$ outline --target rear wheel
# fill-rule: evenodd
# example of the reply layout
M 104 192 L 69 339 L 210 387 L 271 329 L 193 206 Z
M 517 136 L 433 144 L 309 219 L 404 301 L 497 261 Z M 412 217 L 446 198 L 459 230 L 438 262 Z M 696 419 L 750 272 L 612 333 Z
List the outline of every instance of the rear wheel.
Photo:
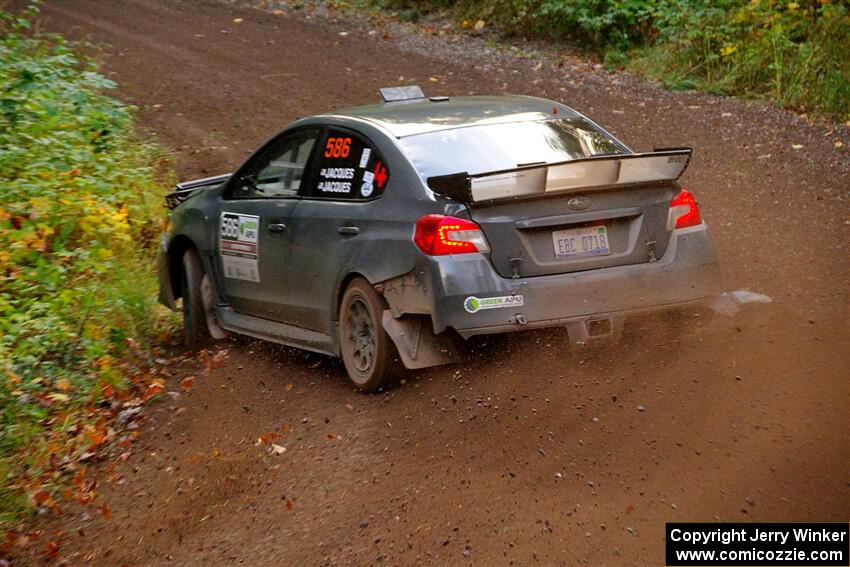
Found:
M 204 268 L 198 253 L 193 249 L 189 249 L 183 254 L 182 287 L 182 300 L 184 339 L 185 345 L 191 349 L 202 348 L 210 343 L 211 337 L 207 325 L 206 314 L 203 299 L 202 285 L 204 280 Z
M 370 283 L 361 277 L 353 280 L 344 293 L 339 313 L 341 354 L 349 378 L 358 389 L 365 392 L 375 392 L 390 385 L 397 366 L 395 346 L 383 327 L 381 320 L 386 304 Z

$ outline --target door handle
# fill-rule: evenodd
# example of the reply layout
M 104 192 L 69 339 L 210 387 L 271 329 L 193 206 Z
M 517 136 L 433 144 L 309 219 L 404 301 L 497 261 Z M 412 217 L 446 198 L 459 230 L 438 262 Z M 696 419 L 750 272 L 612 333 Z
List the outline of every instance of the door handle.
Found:
M 360 233 L 360 228 L 355 226 L 343 226 L 338 228 L 338 232 L 343 235 L 356 235 Z
M 286 224 L 280 223 L 273 223 L 267 225 L 267 229 L 271 232 L 281 232 L 285 231 L 287 228 Z

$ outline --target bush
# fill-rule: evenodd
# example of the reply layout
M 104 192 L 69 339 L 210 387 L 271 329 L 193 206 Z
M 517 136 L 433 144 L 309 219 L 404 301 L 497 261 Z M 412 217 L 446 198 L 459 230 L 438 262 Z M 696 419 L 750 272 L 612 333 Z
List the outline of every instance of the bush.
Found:
M 157 326 L 154 310 L 155 284 L 152 267 L 153 239 L 159 232 L 166 160 L 157 148 L 136 139 L 130 109 L 102 93 L 115 85 L 97 72 L 93 62 L 77 54 L 60 36 L 30 32 L 35 7 L 19 16 L 0 11 L 0 187 L 0 373 L 0 524 L 14 519 L 29 506 L 53 501 L 45 498 L 66 473 L 73 472 L 80 457 L 87 454 L 110 437 L 108 405 L 114 396 L 127 397 L 127 376 L 135 371 L 133 356 L 140 354 L 132 340 L 148 336 Z
M 780 105 L 828 115 L 841 120 L 850 119 L 850 16 L 846 5 L 819 3 L 778 2 L 769 0 L 756 0 L 741 5 L 727 6 L 724 10 L 710 9 L 684 13 L 659 28 L 660 40 L 653 46 L 636 52 L 632 69 L 662 80 L 672 86 L 688 80 L 699 88 L 722 94 L 748 96 L 759 95 L 773 99 Z
M 454 3 L 437 0 L 375 0 L 386 6 L 427 11 L 449 10 L 458 19 L 480 18 L 497 26 L 504 35 L 571 41 L 603 55 L 605 64 L 610 67 L 624 67 L 647 74 L 677 88 L 700 88 L 718 93 L 771 98 L 781 105 L 824 114 L 843 120 L 850 119 L 850 13 L 847 3 L 827 0 L 464 0 Z

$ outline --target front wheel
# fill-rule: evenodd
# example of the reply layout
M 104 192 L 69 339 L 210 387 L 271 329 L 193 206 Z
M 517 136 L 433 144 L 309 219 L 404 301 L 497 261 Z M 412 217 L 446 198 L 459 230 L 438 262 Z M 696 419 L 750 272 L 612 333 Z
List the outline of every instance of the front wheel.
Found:
M 358 389 L 364 392 L 375 392 L 389 386 L 396 367 L 396 353 L 394 344 L 384 329 L 381 321 L 383 312 L 386 307 L 383 299 L 366 279 L 358 278 L 350 283 L 343 296 L 339 314 L 341 355 L 349 378 Z

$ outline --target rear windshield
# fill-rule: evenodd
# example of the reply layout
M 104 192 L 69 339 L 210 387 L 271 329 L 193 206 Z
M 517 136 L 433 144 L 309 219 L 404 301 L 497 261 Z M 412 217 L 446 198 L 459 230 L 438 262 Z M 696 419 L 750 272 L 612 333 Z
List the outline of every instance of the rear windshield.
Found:
M 509 169 L 535 163 L 554 163 L 598 155 L 626 153 L 626 149 L 586 120 L 578 118 L 482 125 L 450 129 L 409 136 L 399 140 L 403 150 L 423 178 L 465 172 L 473 174 Z

